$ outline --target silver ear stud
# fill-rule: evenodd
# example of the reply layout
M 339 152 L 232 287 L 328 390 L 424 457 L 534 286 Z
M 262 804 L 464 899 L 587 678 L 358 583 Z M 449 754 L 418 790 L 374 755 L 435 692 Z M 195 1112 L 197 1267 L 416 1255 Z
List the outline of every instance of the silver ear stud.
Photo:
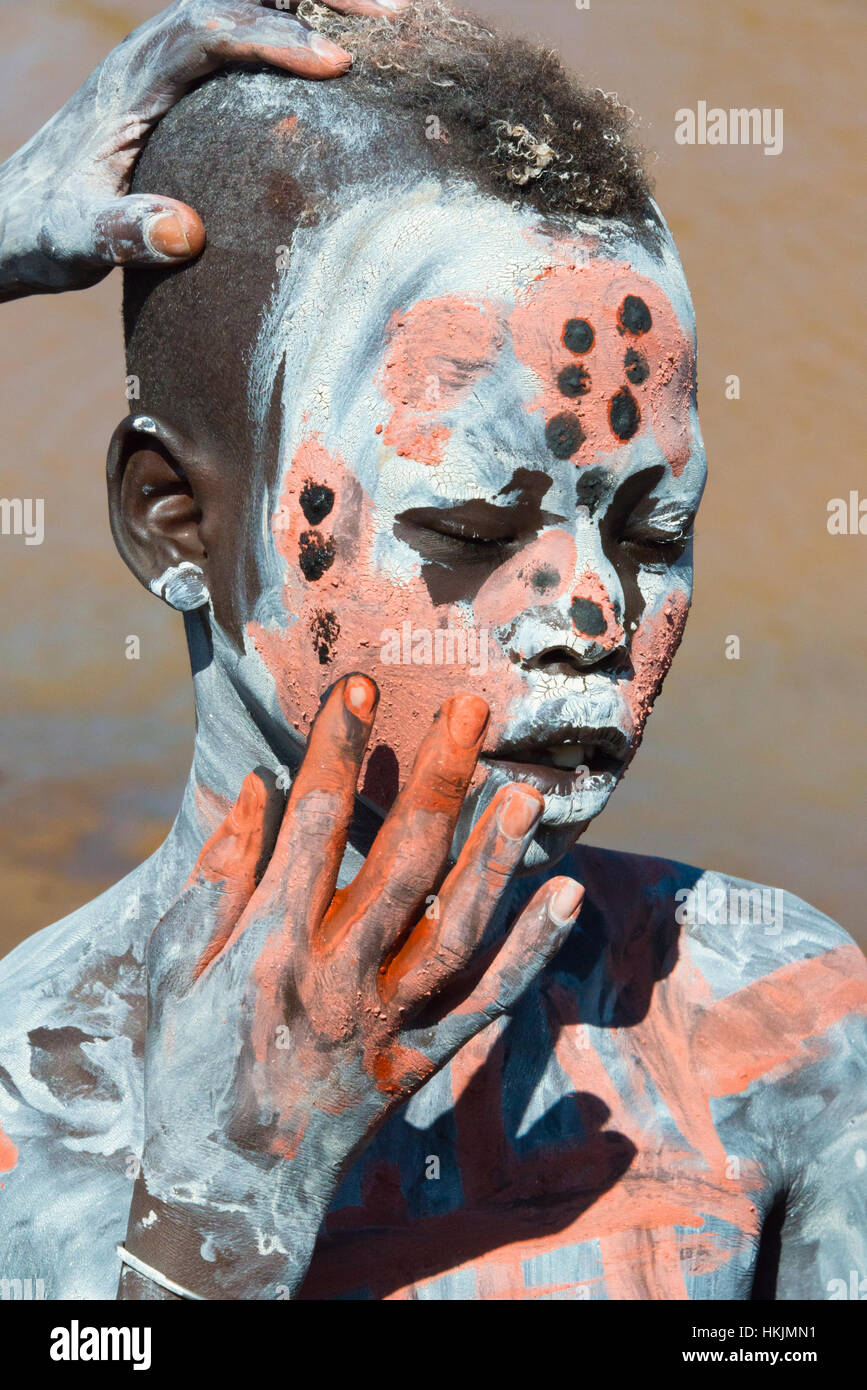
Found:
M 193 611 L 208 604 L 210 600 L 210 594 L 201 567 L 191 562 L 182 562 L 178 565 L 169 567 L 159 578 L 150 581 L 149 587 L 153 593 L 162 598 L 171 606 L 182 612 Z

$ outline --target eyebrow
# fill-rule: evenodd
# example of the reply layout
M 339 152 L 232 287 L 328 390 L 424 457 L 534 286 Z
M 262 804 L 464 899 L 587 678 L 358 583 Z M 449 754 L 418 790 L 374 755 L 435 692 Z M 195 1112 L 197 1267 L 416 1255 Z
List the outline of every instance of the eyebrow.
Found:
M 543 510 L 541 503 L 554 481 L 545 471 L 517 467 L 509 480 L 494 496 L 506 499 L 501 503 L 484 498 L 456 499 L 444 499 L 439 505 L 408 509 L 397 516 L 395 521 L 421 526 L 429 526 L 446 518 L 452 523 L 476 530 L 502 531 L 506 525 L 513 531 L 517 521 L 521 534 L 530 534 L 550 525 L 562 524 L 566 518 L 560 514 Z
M 405 526 L 436 530 L 438 525 L 447 520 L 459 535 L 463 529 L 494 541 L 505 534 L 527 537 L 546 527 L 567 524 L 565 515 L 543 509 L 540 502 L 553 482 L 544 472 L 518 468 L 506 486 L 495 495 L 509 499 L 501 504 L 482 497 L 458 500 L 445 498 L 437 505 L 408 508 L 394 517 L 394 532 L 407 540 Z M 622 481 L 616 489 L 606 509 L 606 521 L 623 521 L 638 511 L 685 524 L 694 520 L 698 502 L 653 498 L 653 489 L 667 477 L 665 468 L 659 465 L 646 468 Z M 576 505 L 587 509 L 592 516 L 602 504 L 608 481 L 604 471 L 595 467 L 576 480 Z

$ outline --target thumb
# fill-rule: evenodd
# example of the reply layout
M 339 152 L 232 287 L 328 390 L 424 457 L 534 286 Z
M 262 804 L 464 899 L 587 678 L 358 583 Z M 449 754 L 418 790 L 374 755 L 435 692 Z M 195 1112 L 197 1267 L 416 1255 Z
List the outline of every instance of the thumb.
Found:
M 152 986 L 171 978 L 175 988 L 187 989 L 221 953 L 255 891 L 271 855 L 284 808 L 284 798 L 269 771 L 260 767 L 246 777 L 234 808 L 204 844 L 184 888 L 151 935 L 147 950 L 148 974 Z
M 92 263 L 141 267 L 160 266 L 191 259 L 202 251 L 206 239 L 204 227 L 197 213 L 187 205 L 174 199 L 144 194 L 133 194 L 122 197 L 100 200 L 90 206 L 92 250 L 88 258 Z

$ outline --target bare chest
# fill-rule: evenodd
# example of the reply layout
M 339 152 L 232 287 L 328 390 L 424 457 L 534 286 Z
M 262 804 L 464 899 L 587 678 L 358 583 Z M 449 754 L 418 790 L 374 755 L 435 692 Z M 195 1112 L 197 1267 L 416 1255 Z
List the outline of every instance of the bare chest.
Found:
M 748 1299 L 764 1213 L 770 1202 L 769 1181 L 741 1109 L 714 1095 L 715 1082 L 669 1019 L 648 1018 L 643 1028 L 595 1029 L 569 1019 L 569 1000 L 539 996 L 502 1027 L 488 1029 L 389 1121 L 346 1180 L 330 1212 L 301 1297 L 311 1298 L 434 1299 Z

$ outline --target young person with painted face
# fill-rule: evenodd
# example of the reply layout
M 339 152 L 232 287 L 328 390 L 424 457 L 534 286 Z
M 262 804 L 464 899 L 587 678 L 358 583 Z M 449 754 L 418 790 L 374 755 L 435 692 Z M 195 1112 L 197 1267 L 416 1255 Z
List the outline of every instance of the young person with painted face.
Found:
M 193 767 L 177 823 L 156 855 L 103 897 L 19 947 L 0 968 L 4 1077 L 0 1113 L 9 1150 L 1 1267 L 49 1271 L 49 1297 L 112 1297 L 122 1249 L 121 1298 L 827 1298 L 830 1281 L 864 1264 L 863 1123 L 866 974 L 859 950 L 837 926 L 787 894 L 778 921 L 757 925 L 703 909 L 757 890 L 718 874 L 577 843 L 629 766 L 684 627 L 692 589 L 691 533 L 706 468 L 696 411 L 694 321 L 682 270 L 615 102 L 575 88 L 552 58 L 426 2 L 391 24 L 315 15 L 355 62 L 338 84 L 244 69 L 206 81 L 166 113 L 140 155 L 130 197 L 195 209 L 208 234 L 200 255 L 181 269 L 128 271 L 124 311 L 129 371 L 140 379 L 141 408 L 116 428 L 107 464 L 112 528 L 120 553 L 142 583 L 185 614 L 199 716 Z

